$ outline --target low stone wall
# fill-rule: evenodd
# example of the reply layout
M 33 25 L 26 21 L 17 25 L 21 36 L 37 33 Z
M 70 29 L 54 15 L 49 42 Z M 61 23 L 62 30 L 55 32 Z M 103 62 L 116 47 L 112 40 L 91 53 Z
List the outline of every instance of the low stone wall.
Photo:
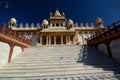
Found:
M 116 40 L 115 40 L 110 43 L 110 46 L 113 58 L 117 61 L 120 62 L 120 39 Z M 105 54 L 109 55 L 105 44 L 101 44 L 97 47 L 99 51 Z
M 0 42 L 0 67 L 1 67 L 6 64 L 8 63 L 8 59 L 10 48 L 8 44 L 6 43 Z
M 0 67 L 1 67 L 8 63 L 8 59 L 10 51 L 10 47 L 8 43 L 0 42 Z M 13 59 L 19 54 L 23 51 L 22 50 L 19 46 L 15 46 L 13 50 L 12 59 Z

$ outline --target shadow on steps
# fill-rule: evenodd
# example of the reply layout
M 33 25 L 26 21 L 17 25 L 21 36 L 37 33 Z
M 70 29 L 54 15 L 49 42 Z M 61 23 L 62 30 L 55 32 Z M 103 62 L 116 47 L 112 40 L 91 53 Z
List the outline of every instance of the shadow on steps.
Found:
M 115 74 L 120 74 L 120 64 L 116 61 L 113 59 L 109 58 L 109 56 L 105 56 L 107 55 L 101 53 L 94 48 L 95 47 L 86 46 L 82 46 L 80 50 L 79 57 L 77 61 L 77 63 L 83 63 L 85 65 L 89 65 L 93 67 L 94 68 L 101 68 L 106 71 L 111 71 Z

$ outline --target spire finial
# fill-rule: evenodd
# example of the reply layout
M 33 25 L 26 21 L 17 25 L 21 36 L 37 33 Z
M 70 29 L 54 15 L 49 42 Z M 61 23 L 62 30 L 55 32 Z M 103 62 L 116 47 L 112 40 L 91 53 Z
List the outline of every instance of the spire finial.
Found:
M 58 9 L 58 7 L 55 12 L 55 15 L 53 16 L 60 17 L 61 17 L 61 15 Z

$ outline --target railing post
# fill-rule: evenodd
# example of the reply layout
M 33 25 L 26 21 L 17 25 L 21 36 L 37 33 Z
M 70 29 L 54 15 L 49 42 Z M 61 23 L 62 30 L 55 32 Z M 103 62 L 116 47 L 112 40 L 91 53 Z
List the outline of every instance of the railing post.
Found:
M 111 30 L 109 26 L 108 29 L 109 35 L 111 35 Z
M 112 55 L 110 44 L 112 42 L 110 41 L 105 43 L 107 48 L 108 53 L 110 58 L 113 58 Z
M 8 58 L 8 64 L 11 60 L 12 56 L 15 44 L 14 43 L 10 43 L 9 46 L 10 46 L 10 50 Z
M 115 32 L 118 32 L 118 26 L 117 28 L 116 23 L 113 22 L 113 24 Z

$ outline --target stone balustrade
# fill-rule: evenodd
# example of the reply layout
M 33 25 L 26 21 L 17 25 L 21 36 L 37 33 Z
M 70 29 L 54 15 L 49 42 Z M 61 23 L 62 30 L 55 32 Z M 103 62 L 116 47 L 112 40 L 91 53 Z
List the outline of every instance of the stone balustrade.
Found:
M 109 26 L 107 29 L 97 33 L 93 35 L 89 38 L 87 40 L 89 45 L 94 45 L 99 44 L 104 42 L 104 41 L 109 39 L 110 41 L 113 40 L 118 39 L 120 34 L 120 25 L 118 21 L 117 23 L 113 23 L 113 25 Z
M 27 22 L 25 25 L 25 27 L 24 27 L 23 23 L 20 23 L 18 27 L 15 28 L 24 28 L 24 29 L 27 28 L 31 29 L 29 28 L 35 29 L 40 27 L 40 24 L 38 22 L 36 25 L 33 23 L 30 24 L 30 26 Z
M 23 51 L 24 49 L 25 48 L 30 46 L 31 44 L 31 42 L 28 38 L 24 37 L 15 31 L 11 29 L 13 28 L 9 27 L 11 28 L 6 28 L 6 24 L 4 22 L 3 28 L 1 25 L 0 30 L 0 46 L 3 45 L 5 45 L 1 47 L 1 51 L 0 58 L 3 58 L 2 60 L 1 61 L 1 62 L 0 64 L 3 65 L 1 64 L 3 61 L 3 63 L 7 61 L 6 60 L 9 62 L 10 62 L 13 56 L 12 57 L 13 53 L 16 54 L 18 54 L 16 53 L 18 52 L 14 53 L 16 49 L 17 46 L 17 50 L 19 47 L 19 50 Z M 5 51 L 4 52 L 4 47 L 9 49 L 6 50 L 10 52 L 8 53 L 4 53 Z M 4 57 L 4 56 L 8 56 L 8 58 L 5 58 Z M 3 52 L 2 50 L 3 47 Z
M 9 37 L 17 40 L 29 45 L 31 44 L 31 41 L 25 37 L 24 37 L 16 32 L 17 31 L 12 30 L 12 28 L 5 29 L 7 28 L 4 27 L 6 26 L 0 28 L 0 34 L 6 36 L 8 36 Z
M 119 55 L 120 49 L 120 43 L 119 45 L 120 37 L 120 21 L 119 21 L 115 23 L 114 23 L 110 26 L 108 26 L 108 28 L 104 30 L 97 33 L 96 33 L 89 38 L 87 40 L 87 44 L 91 46 L 95 46 L 96 48 L 97 49 L 102 52 L 110 56 L 110 58 L 114 58 L 115 59 L 119 62 L 120 62 L 120 56 L 119 58 L 120 53 Z
M 26 30 L 32 29 L 30 30 L 38 29 L 42 26 L 38 23 L 35 25 L 34 23 L 28 24 L 27 22 L 24 26 L 23 23 L 21 23 L 17 26 L 19 27 L 14 27 L 13 29 L 19 30 L 23 30 L 21 29 Z M 81 22 L 79 26 L 77 22 L 76 24 L 75 22 L 74 27 L 85 28 L 95 28 L 94 24 L 92 23 L 89 24 L 87 23 L 84 24 L 82 23 Z
M 84 24 L 82 23 L 81 22 L 79 27 L 82 27 L 80 28 L 85 27 L 86 28 L 91 27 L 95 28 L 94 24 L 92 23 L 89 24 L 87 23 Z

